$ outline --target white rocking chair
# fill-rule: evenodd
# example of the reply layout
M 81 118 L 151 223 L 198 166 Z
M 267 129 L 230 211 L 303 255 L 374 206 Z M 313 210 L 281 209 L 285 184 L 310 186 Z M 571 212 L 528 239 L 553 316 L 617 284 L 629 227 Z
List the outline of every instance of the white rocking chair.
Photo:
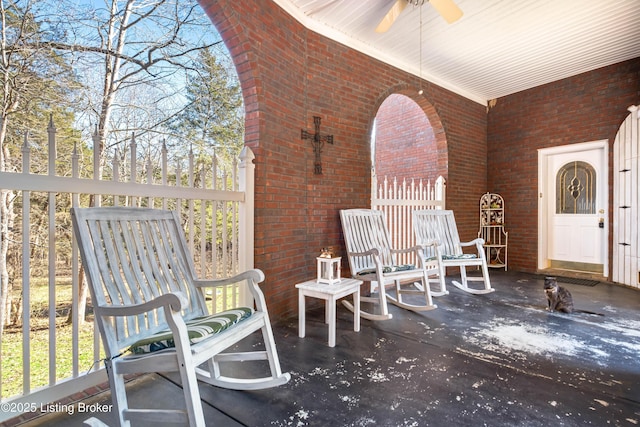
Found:
M 372 293 L 377 287 L 378 297 L 362 296 L 361 301 L 376 303 L 380 308 L 380 314 L 360 310 L 361 317 L 372 320 L 383 320 L 392 318 L 387 306 L 387 301 L 402 308 L 415 311 L 422 311 L 431 310 L 437 307 L 433 302 L 429 284 L 429 275 L 438 274 L 437 261 L 433 261 L 423 264 L 424 257 L 419 253 L 427 246 L 436 246 L 435 242 L 400 250 L 392 249 L 383 213 L 380 211 L 364 209 L 340 210 L 341 221 L 351 273 L 353 277 L 370 283 Z M 398 265 L 396 255 L 411 252 L 415 253 L 416 264 Z M 410 304 L 403 301 L 403 294 L 417 294 L 424 298 L 424 305 L 419 305 Z M 386 284 L 395 284 L 396 298 L 388 294 L 385 288 Z M 401 288 L 401 284 L 411 282 L 415 288 Z M 342 301 L 346 307 L 353 310 L 353 306 L 347 301 Z
M 149 209 L 115 207 L 71 209 L 74 230 L 89 285 L 94 311 L 106 354 L 105 365 L 108 373 L 113 403 L 122 427 L 141 420 L 180 423 L 195 426 L 205 426 L 197 379 L 221 387 L 240 390 L 251 390 L 272 387 L 286 383 L 290 378 L 289 373 L 282 374 L 263 294 L 257 284 L 265 279 L 263 273 L 255 268 L 230 278 L 215 280 L 198 280 L 176 212 Z M 129 409 L 124 378 L 125 374 L 176 371 L 180 373 L 187 411 L 178 411 L 162 409 Z M 203 291 L 207 287 L 218 287 L 245 281 L 257 307 L 240 307 L 209 316 Z M 221 375 L 220 362 L 230 362 L 268 360 L 270 374 L 263 378 L 239 378 Z M 246 352 L 222 352 L 257 331 L 261 331 L 265 350 Z
M 485 294 L 495 291 L 491 286 L 485 254 L 483 246 L 484 240 L 479 237 L 469 242 L 460 242 L 453 211 L 449 210 L 418 210 L 413 212 L 413 225 L 417 243 L 433 241 L 435 239 L 441 243 L 437 248 L 427 247 L 425 255 L 427 260 L 437 259 L 438 263 L 440 284 L 441 290 L 446 290 L 445 276 L 447 267 L 459 267 L 462 282 L 452 281 L 455 286 L 464 291 L 474 294 Z M 481 267 L 482 277 L 467 277 L 466 268 L 472 266 Z M 469 288 L 468 281 L 484 281 L 484 289 Z M 463 253 L 463 247 L 475 247 L 475 253 Z

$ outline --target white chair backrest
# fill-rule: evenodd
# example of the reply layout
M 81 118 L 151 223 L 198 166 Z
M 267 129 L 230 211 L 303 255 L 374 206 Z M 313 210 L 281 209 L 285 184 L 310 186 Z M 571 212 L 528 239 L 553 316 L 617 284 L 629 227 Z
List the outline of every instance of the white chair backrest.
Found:
M 462 254 L 462 250 L 454 215 L 453 210 L 417 210 L 413 212 L 413 225 L 417 244 L 424 244 L 434 240 L 438 240 L 440 244 L 440 248 L 442 255 L 458 255 Z M 436 254 L 427 253 L 428 258 Z M 433 250 L 427 247 L 428 252 Z
M 365 252 L 375 248 L 379 251 L 381 260 L 384 265 L 396 265 L 396 261 L 391 252 L 391 244 L 383 212 L 381 211 L 366 209 L 351 209 L 340 211 L 341 220 L 350 268 L 353 276 L 357 275 L 361 271 L 375 268 L 375 264 L 371 255 L 363 256 L 356 256 L 352 254 Z
M 185 313 L 185 319 L 201 316 L 208 314 L 202 293 L 193 286 L 195 272 L 192 259 L 189 253 L 178 216 L 175 212 L 140 208 L 106 207 L 96 208 L 72 209 L 72 216 L 82 260 L 89 286 L 98 324 L 103 334 L 107 351 L 111 357 L 138 340 L 167 327 L 163 310 L 157 310 L 153 313 L 127 317 L 116 322 L 100 315 L 102 307 L 117 306 L 143 303 L 170 292 L 181 292 L 190 303 Z

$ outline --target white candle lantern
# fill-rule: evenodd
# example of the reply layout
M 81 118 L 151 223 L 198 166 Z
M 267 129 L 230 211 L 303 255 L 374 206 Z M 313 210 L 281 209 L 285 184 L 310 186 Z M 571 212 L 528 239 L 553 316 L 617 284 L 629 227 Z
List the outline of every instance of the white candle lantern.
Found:
M 317 258 L 317 282 L 331 285 L 340 282 L 340 263 L 341 257 L 325 257 L 321 256 Z

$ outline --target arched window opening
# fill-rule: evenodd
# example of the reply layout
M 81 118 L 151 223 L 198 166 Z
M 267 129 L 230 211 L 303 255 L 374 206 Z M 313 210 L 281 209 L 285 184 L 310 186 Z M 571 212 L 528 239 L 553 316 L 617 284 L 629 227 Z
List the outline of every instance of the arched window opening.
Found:
M 375 175 L 381 180 L 385 177 L 402 179 L 421 179 L 434 181 L 437 177 L 444 174 L 439 168 L 437 143 L 435 133 L 429 119 L 421 107 L 413 100 L 404 94 L 392 94 L 381 105 L 375 118 L 371 144 L 372 164 Z

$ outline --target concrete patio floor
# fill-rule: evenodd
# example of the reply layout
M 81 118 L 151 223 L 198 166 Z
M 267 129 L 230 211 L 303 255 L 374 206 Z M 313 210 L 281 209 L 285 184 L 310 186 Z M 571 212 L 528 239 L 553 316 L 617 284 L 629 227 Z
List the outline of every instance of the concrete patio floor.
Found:
M 451 286 L 449 295 L 435 299 L 438 309 L 420 313 L 409 312 L 392 306 L 393 319 L 380 322 L 362 320 L 361 332 L 353 332 L 353 315 L 339 304 L 336 347 L 328 347 L 323 308 L 319 303 L 308 311 L 306 337 L 298 338 L 297 316 L 275 324 L 274 331 L 283 370 L 290 372 L 293 377 L 288 384 L 274 389 L 245 392 L 225 390 L 201 384 L 207 425 L 218 426 L 481 426 L 635 426 L 640 424 L 640 291 L 603 283 L 592 287 L 561 283 L 572 292 L 576 308 L 603 314 L 553 314 L 546 311 L 541 278 L 531 275 L 492 270 L 491 277 L 496 292 L 479 296 L 469 295 Z M 182 396 L 177 375 L 143 376 L 129 383 L 133 406 L 142 403 L 164 408 L 181 405 Z M 111 426 L 115 425 L 113 414 L 108 411 L 104 413 L 53 413 L 23 424 L 29 426 L 80 426 L 91 414 Z M 82 403 L 111 405 L 109 392 L 104 392 Z

